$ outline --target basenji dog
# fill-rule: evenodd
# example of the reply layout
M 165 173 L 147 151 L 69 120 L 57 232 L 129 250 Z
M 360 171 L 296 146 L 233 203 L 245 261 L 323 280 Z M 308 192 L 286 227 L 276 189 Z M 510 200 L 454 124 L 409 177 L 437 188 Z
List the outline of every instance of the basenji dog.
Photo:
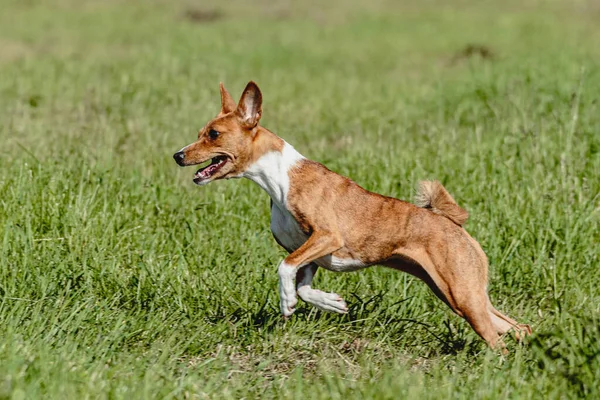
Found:
M 197 140 L 174 154 L 175 160 L 181 167 L 209 163 L 196 171 L 193 181 L 200 186 L 216 180 L 245 177 L 256 183 L 271 196 L 271 230 L 275 240 L 290 254 L 278 265 L 280 308 L 285 319 L 294 313 L 298 297 L 320 309 L 343 314 L 348 311 L 346 303 L 338 294 L 323 292 L 312 287 L 312 281 L 319 266 L 337 272 L 358 270 L 375 265 L 381 265 L 409 273 L 424 281 L 438 297 L 467 322 L 491 347 L 502 346 L 502 335 L 514 329 L 517 339 L 532 332 L 528 325 L 519 324 L 494 308 L 487 294 L 488 261 L 480 245 L 462 228 L 468 215 L 437 180 L 421 182 L 415 204 L 367 191 L 353 181 L 330 170 L 320 163 L 307 159 L 281 138 L 259 125 L 262 113 L 262 94 L 255 82 L 249 82 L 237 104 L 221 83 L 221 111 L 199 131 Z

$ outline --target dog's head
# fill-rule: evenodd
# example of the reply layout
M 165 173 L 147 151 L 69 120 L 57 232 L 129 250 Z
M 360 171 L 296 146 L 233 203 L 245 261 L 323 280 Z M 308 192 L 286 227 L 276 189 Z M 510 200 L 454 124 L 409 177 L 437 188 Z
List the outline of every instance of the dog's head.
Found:
M 262 95 L 257 85 L 251 81 L 247 85 L 237 105 L 222 83 L 220 84 L 221 100 L 221 111 L 215 118 L 210 121 L 199 131 L 197 140 L 174 154 L 174 160 L 181 166 L 204 164 L 195 174 L 194 182 L 199 185 L 204 185 L 214 180 L 241 177 L 254 160 L 253 143 L 259 129 L 259 123 L 262 111 Z

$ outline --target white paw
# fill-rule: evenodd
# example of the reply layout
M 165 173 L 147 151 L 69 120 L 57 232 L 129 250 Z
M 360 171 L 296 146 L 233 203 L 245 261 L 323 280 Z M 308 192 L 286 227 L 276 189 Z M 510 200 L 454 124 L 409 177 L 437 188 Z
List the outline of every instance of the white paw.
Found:
M 307 287 L 304 287 L 299 289 L 298 293 L 303 300 L 324 311 L 333 312 L 343 314 L 348 313 L 348 307 L 344 300 L 337 293 L 328 293 Z
M 295 296 L 287 296 L 282 294 L 281 297 L 280 302 L 280 306 L 282 315 L 286 318 L 291 316 L 295 311 L 295 307 L 297 303 L 297 297 Z
M 348 307 L 344 300 L 340 296 L 335 293 L 328 293 L 322 292 L 322 297 L 320 302 L 315 304 L 315 306 L 321 309 L 326 311 L 339 313 L 344 314 L 348 312 Z

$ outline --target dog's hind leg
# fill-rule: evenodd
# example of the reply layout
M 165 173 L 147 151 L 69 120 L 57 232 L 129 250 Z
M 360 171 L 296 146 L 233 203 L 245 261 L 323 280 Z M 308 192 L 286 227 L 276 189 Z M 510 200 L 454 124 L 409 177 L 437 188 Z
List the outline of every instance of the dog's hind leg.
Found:
M 458 315 L 463 318 L 468 322 L 478 335 L 482 337 L 488 344 L 491 348 L 496 348 L 499 343 L 499 335 L 488 311 L 487 305 L 489 301 L 485 289 L 485 285 L 474 285 L 468 281 L 463 282 L 459 279 L 450 280 L 446 280 L 440 275 L 433 268 L 429 267 L 415 273 L 417 271 L 410 271 L 415 275 L 425 281 L 435 294 L 442 300 Z
M 452 293 L 456 306 L 455 312 L 463 317 L 470 324 L 477 334 L 485 340 L 491 348 L 504 347 L 504 345 L 501 341 L 497 326 L 491 316 L 487 308 L 488 302 L 487 294 L 484 287 L 478 287 L 467 290 L 456 290 Z
M 425 281 L 435 294 L 443 301 L 458 315 L 466 320 L 476 332 L 480 336 L 493 348 L 498 346 L 500 337 L 489 313 L 487 306 L 489 302 L 486 291 L 486 276 L 478 271 L 468 258 L 455 255 L 449 259 L 447 258 L 437 260 L 437 266 L 432 258 L 424 252 L 412 252 L 404 250 L 403 254 L 410 258 L 397 259 L 386 265 L 409 273 Z
M 317 264 L 311 263 L 299 269 L 296 276 L 296 286 L 299 297 L 306 302 L 322 310 L 339 313 L 346 313 L 348 310 L 346 303 L 340 296 L 335 293 L 328 293 L 312 288 L 311 286 L 313 278 L 318 268 Z

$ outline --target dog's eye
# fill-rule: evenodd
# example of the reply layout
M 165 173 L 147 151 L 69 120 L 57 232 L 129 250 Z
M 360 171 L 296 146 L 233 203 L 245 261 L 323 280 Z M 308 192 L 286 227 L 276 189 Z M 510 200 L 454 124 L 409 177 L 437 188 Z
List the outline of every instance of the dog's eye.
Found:
M 219 136 L 219 132 L 213 129 L 212 128 L 209 132 L 209 136 L 211 139 L 215 139 Z

